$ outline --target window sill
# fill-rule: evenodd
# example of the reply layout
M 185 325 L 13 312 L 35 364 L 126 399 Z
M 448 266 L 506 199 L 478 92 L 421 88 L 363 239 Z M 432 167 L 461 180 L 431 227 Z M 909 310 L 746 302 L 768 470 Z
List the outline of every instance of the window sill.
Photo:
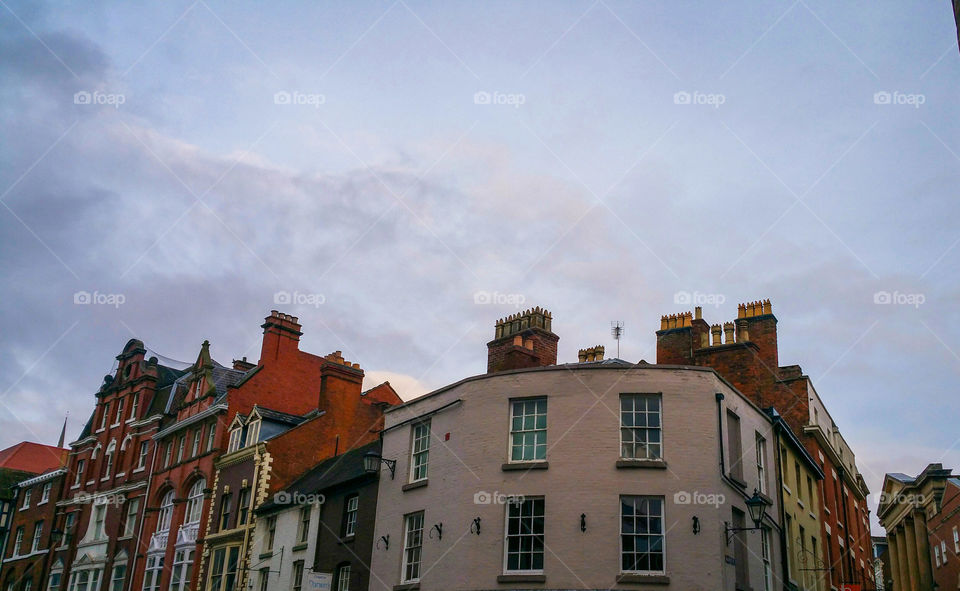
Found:
M 419 481 L 409 483 L 403 485 L 401 490 L 404 492 L 415 489 L 425 487 L 428 485 L 428 479 L 424 479 Z
M 296 545 L 291 548 L 291 551 L 296 552 L 306 550 L 308 546 L 308 543 L 304 542 Z
M 132 473 L 136 473 L 145 471 L 145 466 L 143 467 L 139 467 L 133 470 Z
M 652 460 L 630 459 L 621 459 L 616 462 L 616 469 L 667 469 L 667 463 L 662 460 Z
M 740 477 L 736 475 L 732 474 L 728 474 L 727 476 L 732 482 L 745 489 L 747 487 L 747 483 Z
M 350 536 L 345 536 L 341 538 L 340 537 L 337 543 L 341 545 L 346 544 L 351 544 L 353 543 L 355 539 L 355 535 L 348 535 Z
M 393 591 L 410 591 L 417 590 L 421 587 L 418 581 L 413 583 L 406 583 L 392 586 Z
M 548 469 L 549 465 L 548 461 L 537 461 L 533 462 L 526 462 L 504 463 L 501 467 L 502 471 L 517 471 L 540 470 Z
M 259 554 L 258 559 L 261 560 L 268 559 L 272 557 L 273 555 L 273 551 L 269 551 Z
M 543 583 L 547 580 L 544 574 L 507 574 L 503 575 L 500 575 L 496 578 L 498 583 L 507 583 L 511 584 L 516 583 Z

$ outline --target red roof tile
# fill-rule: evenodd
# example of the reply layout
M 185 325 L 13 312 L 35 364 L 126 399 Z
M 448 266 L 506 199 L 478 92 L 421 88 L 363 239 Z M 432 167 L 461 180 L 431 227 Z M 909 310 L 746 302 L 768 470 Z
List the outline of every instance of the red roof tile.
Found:
M 22 442 L 13 446 L 0 451 L 0 468 L 7 468 L 39 474 L 49 470 L 58 468 L 65 464 L 67 456 L 69 450 L 30 442 Z

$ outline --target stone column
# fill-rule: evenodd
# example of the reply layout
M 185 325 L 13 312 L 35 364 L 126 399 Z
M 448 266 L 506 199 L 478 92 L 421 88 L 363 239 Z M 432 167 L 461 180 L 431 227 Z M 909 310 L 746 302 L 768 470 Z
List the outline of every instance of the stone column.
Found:
M 916 543 L 915 526 L 912 517 L 908 516 L 903 520 L 904 526 L 907 570 L 908 572 L 907 578 L 909 582 L 909 587 L 905 585 L 904 589 L 909 589 L 912 591 L 927 591 L 919 587 L 919 557 Z
M 905 541 L 905 531 L 903 525 L 898 525 L 895 529 L 896 533 L 895 538 L 896 538 L 898 559 L 898 570 L 896 591 L 910 591 L 909 573 L 907 555 L 907 549 Z
M 899 554 L 897 548 L 896 532 L 895 530 L 887 534 L 888 550 L 888 561 L 890 566 L 890 570 L 894 583 L 894 589 L 898 590 L 902 589 L 900 580 L 899 563 Z
M 913 512 L 915 540 L 918 553 L 918 561 L 919 585 L 921 589 L 933 589 L 933 576 L 932 572 L 930 551 L 925 516 L 922 510 L 917 509 Z

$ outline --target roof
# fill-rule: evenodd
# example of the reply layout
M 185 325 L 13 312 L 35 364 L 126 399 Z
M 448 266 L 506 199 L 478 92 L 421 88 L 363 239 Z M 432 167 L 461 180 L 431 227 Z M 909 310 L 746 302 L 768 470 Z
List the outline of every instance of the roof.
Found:
M 910 484 L 915 482 L 917 478 L 901 473 L 889 473 L 886 475 L 905 484 Z
M 263 420 L 274 422 L 284 423 L 292 425 L 298 425 L 307 420 L 305 417 L 274 410 L 264 407 L 256 406 L 257 412 Z
M 5 468 L 37 474 L 61 467 L 65 461 L 69 450 L 52 446 L 28 442 L 22 442 L 0 451 L 0 468 Z
M 325 491 L 337 486 L 369 475 L 365 472 L 363 458 L 368 452 L 373 451 L 379 454 L 382 447 L 379 440 L 369 444 L 356 448 L 345 453 L 325 460 L 305 473 L 284 490 L 289 493 L 288 498 L 298 498 L 303 496 Z M 272 498 L 259 508 L 257 512 L 266 512 L 277 509 L 279 505 Z
M 218 403 L 225 399 L 229 387 L 237 385 L 244 377 L 246 372 L 224 366 L 212 360 L 213 367 L 209 369 L 216 392 L 214 404 Z M 166 402 L 166 413 L 174 409 L 184 400 L 190 389 L 189 383 L 196 379 L 197 370 L 188 370 L 175 380 L 171 387 L 172 393 Z M 199 373 L 206 373 L 205 369 Z

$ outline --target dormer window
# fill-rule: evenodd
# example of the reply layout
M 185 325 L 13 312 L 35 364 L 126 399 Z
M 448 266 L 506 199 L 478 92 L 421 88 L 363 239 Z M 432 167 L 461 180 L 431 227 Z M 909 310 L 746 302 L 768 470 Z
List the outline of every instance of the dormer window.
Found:
M 194 396 L 195 399 L 199 399 L 200 396 L 202 391 L 201 387 L 202 389 L 203 379 L 201 378 L 197 380 L 195 389 Z
M 250 422 L 247 427 L 247 431 L 245 444 L 248 446 L 256 444 L 258 441 L 261 422 L 259 419 L 257 419 Z
M 231 430 L 229 443 L 228 448 L 228 452 L 232 452 L 238 450 L 242 443 L 242 427 L 238 426 Z

